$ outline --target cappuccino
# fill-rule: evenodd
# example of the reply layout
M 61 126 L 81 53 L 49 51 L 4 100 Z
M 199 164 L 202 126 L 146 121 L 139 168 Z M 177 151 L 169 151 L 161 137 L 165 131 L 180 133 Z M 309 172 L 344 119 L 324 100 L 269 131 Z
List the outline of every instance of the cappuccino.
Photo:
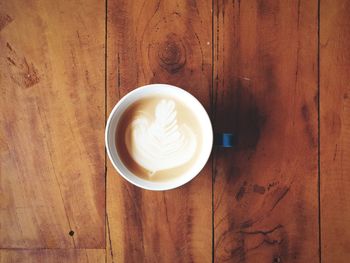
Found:
M 174 179 L 182 175 L 194 165 L 199 157 L 202 149 L 203 141 L 203 137 L 200 122 L 188 106 L 177 100 L 171 97 L 157 96 L 153 96 L 140 99 L 129 106 L 122 115 L 118 123 L 116 130 L 116 148 L 121 160 L 127 169 L 136 175 L 144 179 L 152 181 L 165 181 Z

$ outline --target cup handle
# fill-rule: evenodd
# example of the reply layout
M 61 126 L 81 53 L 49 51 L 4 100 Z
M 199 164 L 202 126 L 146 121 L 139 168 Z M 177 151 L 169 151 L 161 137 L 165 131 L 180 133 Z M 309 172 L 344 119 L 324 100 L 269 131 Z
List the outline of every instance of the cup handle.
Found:
M 234 143 L 234 138 L 233 134 L 229 133 L 215 133 L 214 138 L 214 146 L 222 147 L 227 148 L 233 147 Z

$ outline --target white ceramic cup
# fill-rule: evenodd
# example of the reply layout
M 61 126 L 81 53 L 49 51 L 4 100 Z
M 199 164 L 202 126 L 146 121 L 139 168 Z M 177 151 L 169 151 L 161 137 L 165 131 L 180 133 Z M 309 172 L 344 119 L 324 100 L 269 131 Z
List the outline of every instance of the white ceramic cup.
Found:
M 121 176 L 131 183 L 139 187 L 150 190 L 167 190 L 175 188 L 185 184 L 195 177 L 202 170 L 209 158 L 213 145 L 213 132 L 211 123 L 208 114 L 202 105 L 193 95 L 182 89 L 171 85 L 163 84 L 152 84 L 137 88 L 126 95 L 115 105 L 107 121 L 105 136 L 106 149 L 110 160 L 115 168 Z M 121 116 L 128 107 L 135 102 L 146 97 L 151 97 L 154 96 L 162 96 L 171 97 L 184 103 L 187 107 L 193 111 L 200 123 L 203 139 L 202 150 L 199 157 L 190 169 L 180 176 L 175 177 L 174 179 L 162 182 L 149 181 L 141 178 L 132 173 L 122 162 L 116 149 L 115 140 L 116 129 Z

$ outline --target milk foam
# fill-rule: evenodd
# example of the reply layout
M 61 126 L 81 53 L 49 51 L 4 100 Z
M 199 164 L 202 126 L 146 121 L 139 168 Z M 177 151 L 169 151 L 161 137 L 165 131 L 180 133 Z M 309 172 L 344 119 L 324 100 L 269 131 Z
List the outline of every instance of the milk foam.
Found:
M 172 100 L 161 99 L 156 106 L 154 115 L 141 111 L 137 114 L 127 128 L 125 138 L 127 150 L 136 163 L 149 171 L 151 175 L 158 171 L 174 168 L 182 165 L 188 162 L 194 156 L 197 145 L 197 139 L 195 134 L 190 127 L 183 123 L 179 124 L 177 118 L 176 103 Z

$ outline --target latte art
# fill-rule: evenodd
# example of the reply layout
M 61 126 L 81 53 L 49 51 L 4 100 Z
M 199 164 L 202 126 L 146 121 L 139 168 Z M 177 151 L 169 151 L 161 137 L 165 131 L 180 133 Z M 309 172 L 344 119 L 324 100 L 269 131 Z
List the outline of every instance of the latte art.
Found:
M 196 165 L 203 148 L 203 136 L 200 121 L 189 105 L 172 97 L 160 96 L 144 97 L 136 101 L 127 108 L 120 118 L 116 130 L 116 148 L 123 164 L 129 171 L 140 178 L 156 182 L 165 181 L 170 181 L 185 174 L 189 170 Z
M 127 127 L 125 135 L 125 142 L 127 150 L 131 157 L 136 163 L 150 172 L 150 176 L 159 171 L 170 169 L 183 165 L 190 161 L 193 157 L 196 151 L 197 143 L 197 139 L 193 130 L 184 123 L 179 123 L 177 117 L 176 104 L 173 100 L 161 99 L 155 107 L 154 114 L 150 114 L 146 112 L 139 111 Z

